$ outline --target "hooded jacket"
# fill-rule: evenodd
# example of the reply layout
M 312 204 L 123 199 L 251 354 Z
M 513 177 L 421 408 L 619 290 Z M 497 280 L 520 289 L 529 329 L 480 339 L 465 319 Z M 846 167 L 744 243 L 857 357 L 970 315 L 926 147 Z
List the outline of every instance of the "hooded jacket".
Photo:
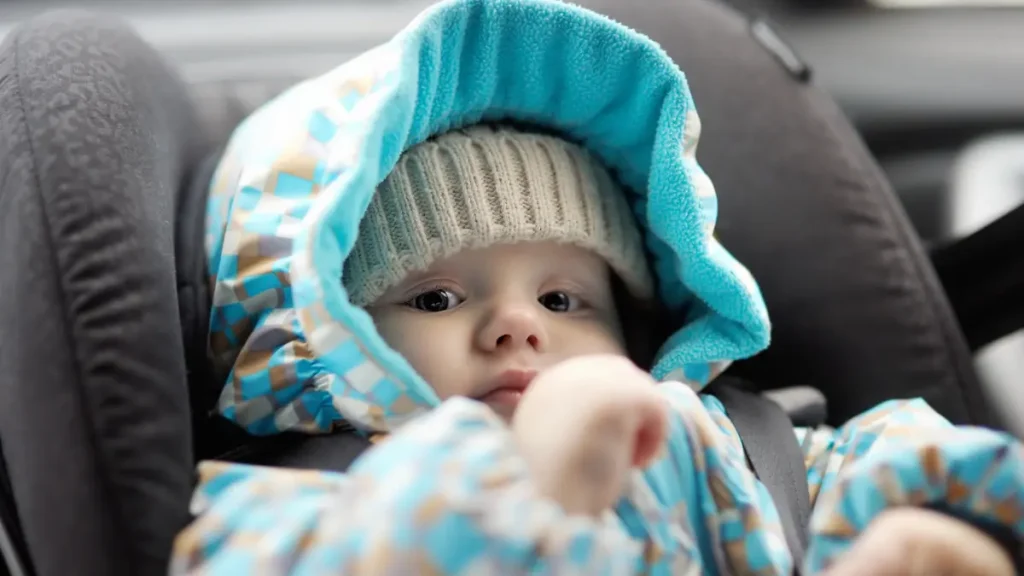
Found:
M 176 541 L 171 572 L 234 573 L 450 574 L 523 573 L 791 574 L 793 565 L 772 499 L 748 467 L 738 435 L 718 400 L 699 391 L 731 361 L 756 354 L 768 345 L 771 324 L 753 277 L 714 239 L 717 206 L 714 188 L 694 157 L 701 125 L 683 73 L 650 39 L 603 17 L 557 0 L 446 0 L 425 11 L 391 40 L 326 74 L 295 86 L 255 112 L 237 128 L 214 175 L 208 204 L 206 245 L 213 296 L 209 345 L 217 363 L 229 374 L 217 404 L 221 414 L 252 434 L 327 433 L 346 427 L 391 437 L 359 458 L 346 474 L 294 471 L 212 462 L 203 463 L 192 509 L 198 518 Z M 342 283 L 343 266 L 372 195 L 405 150 L 432 135 L 476 122 L 512 119 L 551 127 L 586 147 L 614 171 L 631 195 L 665 306 L 685 313 L 686 322 L 662 347 L 652 371 L 672 411 L 669 440 L 660 458 L 632 476 L 618 505 L 601 519 L 570 518 L 553 503 L 534 497 L 529 477 L 505 424 L 480 403 L 459 398 L 442 402 L 405 359 L 384 343 L 366 312 L 350 304 Z M 919 400 L 888 402 L 835 430 L 795 430 L 804 449 L 814 513 L 805 573 L 816 573 L 835 559 L 878 512 L 890 506 L 941 503 L 964 515 L 1024 531 L 1024 475 L 1020 447 L 1005 435 L 952 426 Z

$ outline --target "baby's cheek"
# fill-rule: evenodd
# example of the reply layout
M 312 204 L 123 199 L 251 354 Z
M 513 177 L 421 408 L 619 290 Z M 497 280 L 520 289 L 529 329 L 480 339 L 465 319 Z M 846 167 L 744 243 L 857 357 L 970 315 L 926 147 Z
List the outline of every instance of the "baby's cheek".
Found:
M 463 384 L 467 379 L 465 374 L 467 363 L 460 355 L 459 336 L 441 322 L 425 322 L 423 318 L 400 313 L 383 313 L 373 316 L 379 334 L 390 347 L 407 360 L 412 367 L 434 390 L 442 400 L 465 393 Z
M 457 385 L 458 377 L 457 370 L 443 358 L 419 347 L 415 346 L 406 349 L 395 349 L 405 357 L 416 371 L 435 391 L 442 400 L 457 394 Z

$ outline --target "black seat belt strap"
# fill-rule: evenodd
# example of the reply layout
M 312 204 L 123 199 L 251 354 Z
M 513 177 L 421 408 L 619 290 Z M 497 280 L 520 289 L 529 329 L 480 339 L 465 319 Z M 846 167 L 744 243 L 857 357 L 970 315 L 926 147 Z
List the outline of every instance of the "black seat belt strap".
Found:
M 748 392 L 726 381 L 717 383 L 708 391 L 722 402 L 739 435 L 751 467 L 767 489 L 778 509 L 786 541 L 794 558 L 797 574 L 806 551 L 808 526 L 810 517 L 810 501 L 803 454 L 795 436 L 792 423 L 780 406 L 759 394 Z

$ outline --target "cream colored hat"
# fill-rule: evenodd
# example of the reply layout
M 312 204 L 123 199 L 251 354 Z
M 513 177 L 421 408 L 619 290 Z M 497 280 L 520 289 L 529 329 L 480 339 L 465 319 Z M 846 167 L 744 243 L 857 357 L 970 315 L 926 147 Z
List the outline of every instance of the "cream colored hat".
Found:
M 585 150 L 564 140 L 550 136 L 519 131 L 510 127 L 479 125 L 449 132 L 408 149 L 377 191 L 361 222 L 356 244 L 345 263 L 343 281 L 353 305 L 369 305 L 412 272 L 427 268 L 432 262 L 470 248 L 531 241 L 554 241 L 570 243 L 593 251 L 605 259 L 633 294 L 644 299 L 653 294 L 653 284 L 637 226 L 623 193 L 605 169 Z

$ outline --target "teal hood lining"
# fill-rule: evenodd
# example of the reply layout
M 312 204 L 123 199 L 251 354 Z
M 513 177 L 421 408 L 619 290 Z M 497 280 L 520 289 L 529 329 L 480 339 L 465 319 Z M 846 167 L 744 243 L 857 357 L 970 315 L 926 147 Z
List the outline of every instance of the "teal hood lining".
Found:
M 208 215 L 210 272 L 215 281 L 210 347 L 233 368 L 220 400 L 220 412 L 257 434 L 291 429 L 326 431 L 343 420 L 367 430 L 388 430 L 439 401 L 411 366 L 379 337 L 367 313 L 349 304 L 341 279 L 344 259 L 352 249 L 361 219 L 378 184 L 387 176 L 403 151 L 437 133 L 483 121 L 512 120 L 547 126 L 586 146 L 637 193 L 633 204 L 651 254 L 661 299 L 672 309 L 690 305 L 689 321 L 664 344 L 653 371 L 657 378 L 677 377 L 700 389 L 729 361 L 753 355 L 768 346 L 770 326 L 760 291 L 748 272 L 712 236 L 718 207 L 714 188 L 694 157 L 701 126 L 684 75 L 653 41 L 600 15 L 553 0 L 448 0 L 425 11 L 391 41 L 318 78 L 302 83 L 260 109 L 237 129 L 214 178 Z

